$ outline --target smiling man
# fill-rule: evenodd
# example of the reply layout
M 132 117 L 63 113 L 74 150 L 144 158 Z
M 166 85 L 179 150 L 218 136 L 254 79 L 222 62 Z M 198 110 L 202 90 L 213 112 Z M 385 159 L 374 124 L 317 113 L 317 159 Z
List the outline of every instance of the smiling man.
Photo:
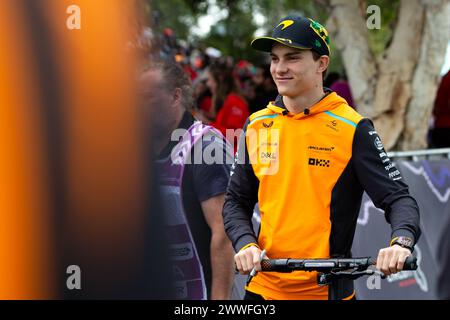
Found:
M 297 16 L 288 16 L 281 20 L 274 29 L 271 37 L 256 38 L 252 43 L 252 48 L 271 53 L 271 73 L 279 93 L 278 97 L 264 109 L 251 115 L 245 124 L 228 188 L 223 212 L 225 228 L 235 248 L 235 263 L 240 272 L 246 274 L 255 267 L 260 268 L 260 252 L 265 249 L 269 258 L 311 258 L 350 257 L 352 244 L 363 193 L 367 192 L 377 207 L 383 209 L 392 229 L 391 238 L 386 235 L 387 247 L 380 250 L 377 259 L 377 267 L 387 275 L 402 270 L 406 257 L 410 255 L 420 235 L 418 205 L 409 194 L 407 185 L 403 182 L 399 172 L 387 156 L 380 139 L 371 121 L 354 111 L 343 98 L 323 86 L 323 77 L 328 67 L 330 56 L 329 37 L 325 28 L 313 20 Z M 317 286 L 317 274 L 313 272 L 271 273 L 259 272 L 247 286 L 244 299 L 354 299 L 353 281 L 344 279 L 333 281 L 329 288 Z M 259 205 L 262 222 L 257 236 L 253 231 L 251 219 L 256 201 Z

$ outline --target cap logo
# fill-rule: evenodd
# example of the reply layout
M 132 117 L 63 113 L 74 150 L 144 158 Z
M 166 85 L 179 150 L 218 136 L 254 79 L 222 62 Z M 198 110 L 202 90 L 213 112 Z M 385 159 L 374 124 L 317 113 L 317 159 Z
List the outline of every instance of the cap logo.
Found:
M 282 25 L 284 26 L 280 29 L 283 30 L 292 25 L 293 23 L 294 25 L 294 21 L 292 20 L 285 20 L 281 22 L 280 22 L 278 26 L 277 24 L 277 28 L 276 26 L 277 29 L 280 25 Z

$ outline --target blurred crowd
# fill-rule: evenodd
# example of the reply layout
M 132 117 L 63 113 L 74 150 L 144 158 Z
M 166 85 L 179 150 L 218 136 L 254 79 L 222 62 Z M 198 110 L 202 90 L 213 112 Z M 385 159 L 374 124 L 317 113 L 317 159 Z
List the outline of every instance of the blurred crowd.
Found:
M 270 60 L 259 63 L 255 63 L 245 60 L 237 60 L 233 57 L 224 55 L 217 49 L 212 47 L 198 48 L 183 40 L 177 39 L 172 29 L 166 27 L 161 34 L 152 36 L 154 46 L 158 48 L 152 58 L 160 59 L 181 65 L 190 78 L 193 86 L 195 102 L 192 113 L 196 118 L 217 128 L 225 135 L 227 129 L 241 129 L 249 115 L 266 107 L 269 102 L 274 101 L 278 93 L 270 72 Z M 324 80 L 324 86 L 334 91 L 347 100 L 350 106 L 355 107 L 349 84 L 345 73 L 330 72 Z

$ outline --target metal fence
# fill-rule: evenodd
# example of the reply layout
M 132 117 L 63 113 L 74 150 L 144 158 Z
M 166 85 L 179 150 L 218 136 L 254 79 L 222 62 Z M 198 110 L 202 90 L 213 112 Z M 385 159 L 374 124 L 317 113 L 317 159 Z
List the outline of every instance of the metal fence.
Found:
M 422 150 L 408 151 L 404 151 L 388 152 L 389 157 L 395 160 L 413 160 L 411 161 L 428 160 L 450 159 L 450 148 L 442 148 L 440 149 L 430 149 Z

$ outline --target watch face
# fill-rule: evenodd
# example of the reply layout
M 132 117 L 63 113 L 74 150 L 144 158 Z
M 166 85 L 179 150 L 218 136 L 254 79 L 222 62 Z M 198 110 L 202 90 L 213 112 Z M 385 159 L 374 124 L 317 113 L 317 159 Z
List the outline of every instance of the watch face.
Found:
M 413 243 L 412 239 L 405 237 L 399 237 L 395 242 L 404 246 L 411 247 L 413 246 Z

